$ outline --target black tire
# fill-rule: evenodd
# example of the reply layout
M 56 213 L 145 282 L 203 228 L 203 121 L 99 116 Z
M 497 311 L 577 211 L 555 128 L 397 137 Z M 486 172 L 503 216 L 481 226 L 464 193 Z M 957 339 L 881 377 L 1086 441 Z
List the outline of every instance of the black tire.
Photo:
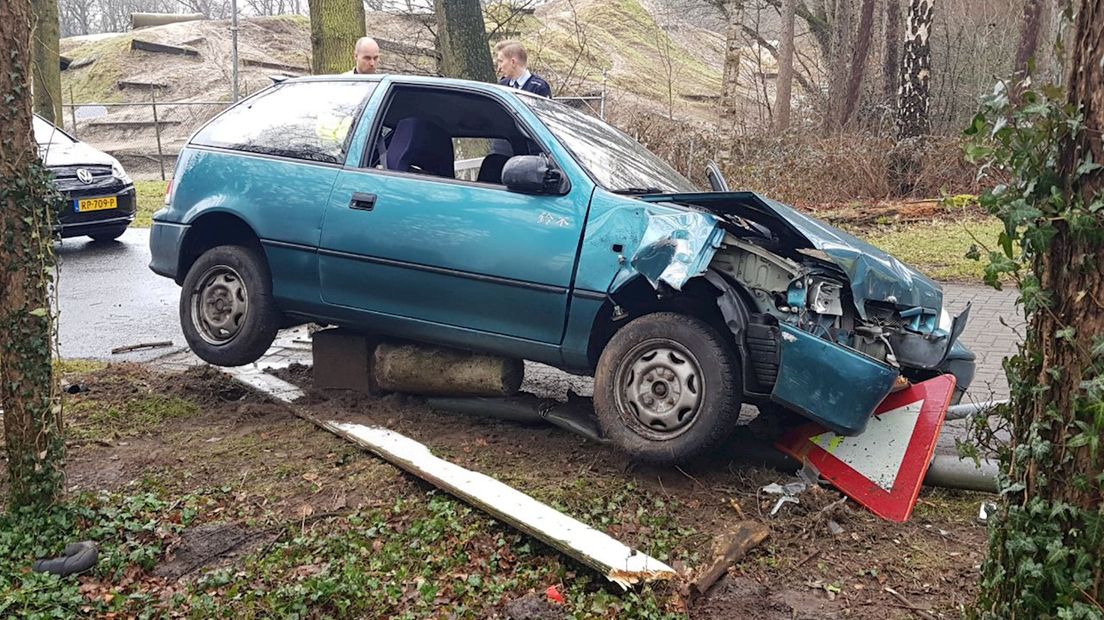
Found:
M 659 312 L 637 318 L 617 332 L 608 343 L 600 356 L 595 375 L 594 405 L 603 434 L 616 446 L 636 460 L 663 465 L 684 463 L 705 455 L 717 447 L 731 435 L 739 419 L 742 391 L 739 361 L 730 344 L 709 324 L 691 316 L 669 312 Z
M 114 228 L 95 233 L 89 235 L 90 238 L 97 242 L 107 242 L 116 240 L 124 234 L 127 229 L 126 225 Z
M 179 309 L 182 329 L 189 346 L 203 361 L 220 366 L 238 366 L 254 362 L 262 356 L 274 340 L 282 318 L 272 299 L 270 270 L 260 250 L 243 246 L 227 245 L 213 248 L 202 254 L 191 266 L 182 285 Z

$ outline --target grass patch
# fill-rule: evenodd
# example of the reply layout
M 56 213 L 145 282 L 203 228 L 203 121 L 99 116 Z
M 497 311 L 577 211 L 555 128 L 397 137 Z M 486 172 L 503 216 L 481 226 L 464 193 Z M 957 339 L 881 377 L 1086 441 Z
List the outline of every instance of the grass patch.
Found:
M 85 373 L 98 371 L 103 369 L 107 366 L 106 362 L 95 360 L 76 358 L 55 358 L 53 361 L 54 372 L 61 375 Z
M 201 410 L 195 403 L 179 398 L 154 393 L 135 396 L 117 403 L 109 403 L 75 399 L 66 406 L 69 437 L 76 440 L 104 440 L 136 435 L 149 432 L 169 420 L 198 415 Z
M 137 228 L 149 228 L 152 224 L 152 215 L 164 206 L 163 202 L 168 185 L 168 181 L 152 180 L 135 181 L 137 205 L 137 211 L 133 226 Z
M 121 35 L 87 43 L 62 52 L 67 56 L 74 59 L 94 58 L 95 62 L 88 66 L 73 70 L 62 72 L 62 84 L 63 98 L 72 103 L 110 103 L 123 101 L 123 96 L 116 83 L 126 75 L 127 60 L 133 35 Z
M 436 491 L 396 499 L 390 504 L 311 522 L 297 521 L 270 529 L 269 542 L 231 566 L 201 571 L 195 581 L 168 584 L 145 578 L 188 527 L 215 515 L 232 496 L 201 491 L 171 502 L 154 493 L 81 495 L 46 512 L 21 511 L 0 517 L 0 616 L 36 618 L 118 615 L 134 617 L 249 618 L 294 617 L 481 618 L 497 616 L 507 601 L 558 583 L 573 617 L 603 618 L 626 617 L 663 619 L 685 617 L 667 608 L 670 593 L 661 586 L 625 593 L 553 550 Z M 101 556 L 95 568 L 80 580 L 26 571 L 36 558 L 58 555 L 67 543 L 79 540 L 97 541 Z
M 528 591 L 542 592 L 549 584 L 560 584 L 571 606 L 585 617 L 617 617 L 619 613 L 651 618 L 674 617 L 664 613 L 660 598 L 650 589 L 622 596 L 593 580 L 592 573 L 562 558 L 560 554 L 443 494 L 431 490 L 426 495 L 398 499 L 388 508 L 355 512 L 347 517 L 333 518 L 306 530 L 295 524 L 271 550 L 247 558 L 241 566 L 210 571 L 197 581 L 180 608 L 191 617 L 302 617 L 309 616 L 414 618 L 433 617 L 481 618 L 494 616 L 504 603 Z
M 998 234 L 1004 229 L 1002 223 L 992 218 L 975 218 L 956 221 L 937 221 L 858 231 L 856 235 L 937 280 L 980 283 L 984 273 L 984 263 L 966 258 L 966 254 L 970 247 L 978 242 L 995 247 Z

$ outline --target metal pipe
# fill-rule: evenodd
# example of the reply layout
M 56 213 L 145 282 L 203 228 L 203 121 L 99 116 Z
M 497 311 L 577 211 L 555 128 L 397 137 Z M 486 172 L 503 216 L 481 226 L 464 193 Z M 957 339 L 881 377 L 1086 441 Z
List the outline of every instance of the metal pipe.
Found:
M 232 58 L 232 93 L 234 102 L 239 101 L 239 69 L 238 46 L 238 9 L 237 0 L 232 0 L 232 24 L 231 28 L 232 38 L 232 44 L 231 48 Z
M 605 121 L 605 107 L 606 97 L 607 75 L 608 74 L 607 70 L 603 70 L 603 74 L 601 95 L 599 107 L 599 115 L 601 120 Z
M 156 139 L 160 169 L 161 180 L 166 181 L 164 161 L 162 148 L 160 128 L 158 118 L 156 96 L 156 88 L 151 91 L 153 115 Z
M 1009 403 L 1008 399 L 994 400 L 975 403 L 965 403 L 948 407 L 946 415 L 946 420 L 957 420 L 971 417 L 975 417 L 983 414 L 987 416 L 992 414 L 997 406 Z
M 125 103 L 93 102 L 86 102 L 82 103 L 73 103 L 63 104 L 63 106 L 73 108 L 89 106 L 108 107 L 125 107 L 144 106 L 144 103 Z M 204 106 L 217 105 L 225 106 L 232 102 L 222 101 L 173 101 L 169 102 L 160 102 L 161 107 L 174 106 L 200 105 Z
M 77 130 L 77 126 L 75 112 L 75 106 L 70 105 L 70 109 L 71 113 L 72 126 L 71 130 L 74 138 L 78 138 Z M 70 83 L 70 101 L 72 104 L 73 98 L 73 87 Z
M 999 471 L 999 464 L 995 461 L 987 459 L 982 460 L 977 464 L 971 459 L 964 459 L 954 455 L 936 455 L 929 468 L 924 481 L 924 485 L 994 493 L 997 492 L 997 478 Z

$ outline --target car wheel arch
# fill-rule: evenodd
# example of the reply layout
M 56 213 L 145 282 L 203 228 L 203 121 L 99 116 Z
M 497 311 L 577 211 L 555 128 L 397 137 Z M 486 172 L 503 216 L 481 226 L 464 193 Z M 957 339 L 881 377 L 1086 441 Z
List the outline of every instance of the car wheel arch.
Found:
M 245 220 L 238 216 L 230 213 L 220 211 L 202 214 L 190 223 L 179 253 L 176 281 L 181 284 L 193 264 L 204 252 L 221 245 L 239 245 L 253 247 L 264 253 L 256 232 Z
M 717 286 L 702 276 L 691 278 L 679 292 L 668 288 L 665 294 L 661 294 L 641 275 L 630 280 L 609 295 L 596 315 L 591 328 L 587 354 L 590 367 L 594 368 L 605 347 L 617 331 L 637 317 L 656 312 L 674 312 L 699 318 L 713 327 L 721 334 L 732 335 L 718 301 L 723 291 L 718 290 Z M 739 284 L 726 281 L 734 289 L 745 310 L 748 306 L 748 294 Z M 733 342 L 737 357 L 742 360 L 744 353 L 742 343 Z

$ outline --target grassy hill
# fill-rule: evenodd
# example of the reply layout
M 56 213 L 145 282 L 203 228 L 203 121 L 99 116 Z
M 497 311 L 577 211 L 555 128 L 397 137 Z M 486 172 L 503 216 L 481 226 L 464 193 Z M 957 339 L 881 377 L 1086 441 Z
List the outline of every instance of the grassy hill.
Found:
M 667 114 L 669 84 L 677 117 L 713 120 L 721 79 L 724 39 L 716 33 L 665 17 L 661 18 L 642 0 L 559 0 L 542 5 L 534 14 L 521 16 L 495 38 L 507 35 L 520 39 L 530 49 L 532 69 L 548 78 L 556 95 L 595 95 L 602 91 L 604 78 L 610 106 L 633 106 Z M 79 103 L 144 103 L 156 98 L 159 102 L 216 102 L 211 105 L 158 106 L 162 147 L 171 157 L 198 126 L 231 100 L 231 60 L 229 22 L 209 20 L 166 25 L 122 33 L 63 38 L 60 52 L 74 64 L 62 74 L 64 100 Z M 245 94 L 268 86 L 272 73 L 303 74 L 309 72 L 310 44 L 309 19 L 299 15 L 242 19 L 239 37 L 240 89 Z M 78 110 L 78 136 L 120 157 L 140 174 L 156 173 L 158 168 L 151 106 Z M 368 13 L 368 32 L 380 39 L 383 47 L 382 72 L 432 74 L 433 59 L 418 51 L 432 50 L 432 36 L 423 17 Z M 185 48 L 186 55 L 135 49 L 135 41 Z M 65 126 L 71 127 L 72 111 L 65 109 Z

